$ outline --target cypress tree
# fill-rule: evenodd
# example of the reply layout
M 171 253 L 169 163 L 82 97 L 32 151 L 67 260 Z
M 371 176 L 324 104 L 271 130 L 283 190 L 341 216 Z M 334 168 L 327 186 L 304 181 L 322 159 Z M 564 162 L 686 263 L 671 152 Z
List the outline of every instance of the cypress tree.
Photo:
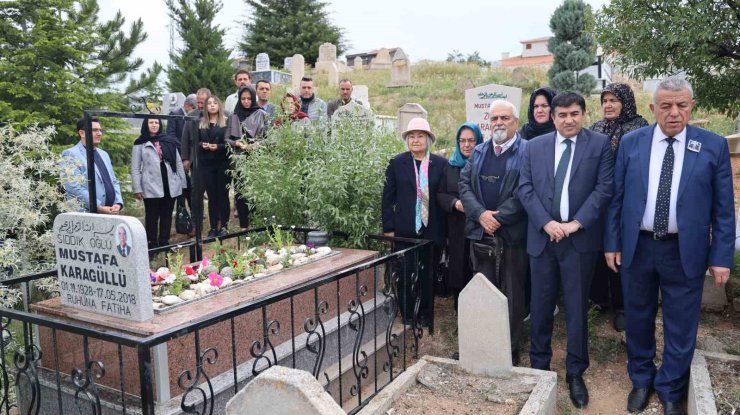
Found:
M 304 56 L 306 63 L 313 64 L 318 60 L 319 46 L 327 42 L 336 44 L 338 56 L 346 50 L 341 29 L 330 22 L 326 8 L 327 4 L 317 0 L 245 0 L 247 4 L 253 11 L 252 17 L 245 25 L 246 32 L 239 47 L 247 56 L 254 57 L 258 54 L 264 52 L 270 56 L 271 61 L 278 60 L 282 62 L 283 58 L 299 54 Z
M 234 70 L 229 59 L 230 51 L 224 45 L 223 39 L 225 31 L 213 23 L 215 17 L 222 7 L 222 2 L 210 0 L 176 0 L 167 0 L 167 4 L 177 26 L 177 31 L 183 42 L 183 46 L 176 51 L 171 57 L 172 63 L 168 69 L 168 87 L 171 92 L 193 93 L 199 88 L 203 87 L 208 88 L 217 96 L 223 100 L 231 93 L 234 88 L 232 80 Z
M 563 4 L 556 9 L 550 20 L 550 27 L 554 35 L 549 41 L 548 46 L 549 51 L 554 54 L 554 61 L 548 73 L 551 86 L 557 90 L 563 91 L 568 90 L 579 92 L 584 95 L 590 94 L 598 81 L 590 74 L 577 74 L 577 72 L 588 67 L 595 61 L 595 46 L 592 33 L 594 20 L 590 5 L 585 4 L 582 0 L 565 0 Z

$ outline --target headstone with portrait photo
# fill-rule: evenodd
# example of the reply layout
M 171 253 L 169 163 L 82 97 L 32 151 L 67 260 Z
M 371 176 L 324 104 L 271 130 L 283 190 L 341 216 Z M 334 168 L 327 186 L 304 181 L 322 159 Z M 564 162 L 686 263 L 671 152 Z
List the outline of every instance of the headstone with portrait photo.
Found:
M 144 321 L 152 318 L 153 312 L 146 233 L 140 221 L 133 217 L 74 212 L 61 214 L 56 217 L 54 223 L 55 250 L 61 301 L 63 305 L 91 312 L 134 321 Z

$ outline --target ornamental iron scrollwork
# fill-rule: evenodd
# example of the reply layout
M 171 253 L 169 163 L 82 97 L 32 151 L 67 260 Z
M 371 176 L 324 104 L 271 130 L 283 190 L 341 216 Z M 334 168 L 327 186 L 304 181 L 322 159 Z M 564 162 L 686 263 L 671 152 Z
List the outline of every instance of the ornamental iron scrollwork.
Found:
M 352 359 L 353 370 L 356 380 L 356 384 L 351 386 L 350 393 L 353 396 L 357 396 L 360 390 L 362 379 L 366 379 L 369 373 L 369 369 L 366 362 L 367 358 L 366 352 L 361 350 L 362 342 L 365 326 L 365 313 L 361 298 L 367 296 L 368 288 L 364 285 L 360 285 L 357 291 L 357 298 L 348 300 L 348 309 L 349 313 L 348 326 L 351 330 L 356 332 L 353 348 L 353 361 Z
M 385 372 L 390 372 L 393 364 L 393 358 L 399 356 L 400 350 L 398 335 L 393 332 L 393 326 L 398 310 L 398 293 L 397 289 L 399 280 L 399 273 L 392 269 L 390 273 L 386 273 L 385 277 L 384 286 L 382 292 L 385 298 L 383 304 L 383 308 L 388 319 L 385 336 L 385 347 L 388 359 L 383 365 L 382 370 Z
M 304 322 L 304 330 L 308 335 L 306 339 L 306 349 L 311 353 L 317 355 L 312 372 L 313 376 L 318 380 L 323 362 L 326 344 L 326 337 L 325 328 L 321 316 L 328 313 L 329 306 L 327 301 L 322 301 L 315 306 L 315 316 L 306 318 Z M 327 386 L 329 382 L 328 375 L 324 373 L 327 380 Z
M 17 370 L 15 385 L 19 387 L 24 380 L 28 383 L 31 393 L 31 399 L 29 403 L 27 414 L 38 414 L 40 409 L 40 403 L 41 395 L 40 384 L 36 367 L 36 362 L 40 360 L 42 356 L 41 350 L 34 344 L 29 344 L 23 349 L 23 353 L 17 350 L 14 354 L 13 359 L 14 365 Z
M 201 415 L 207 414 L 212 415 L 214 410 L 214 390 L 210 378 L 205 369 L 205 363 L 212 365 L 216 364 L 218 357 L 218 351 L 214 348 L 209 348 L 197 357 L 195 372 L 194 377 L 190 370 L 185 370 L 178 376 L 178 386 L 185 391 L 182 397 L 180 406 L 184 413 L 197 413 Z M 199 413 L 196 408 L 198 395 L 202 399 L 203 403 L 202 409 Z M 196 398 L 196 403 L 190 404 L 186 403 L 189 395 L 195 394 Z M 208 392 L 201 387 L 202 379 L 204 379 Z
M 423 335 L 423 331 L 419 319 L 419 313 L 422 295 L 420 284 L 420 276 L 424 270 L 424 266 L 420 261 L 417 262 L 418 268 L 418 272 L 411 274 L 411 292 L 414 302 L 412 322 L 412 326 L 411 330 L 415 341 L 410 346 L 410 350 L 414 353 L 414 357 L 418 359 L 419 345 L 419 340 Z
M 252 372 L 255 377 L 268 368 L 277 363 L 277 357 L 275 349 L 270 338 L 270 334 L 274 335 L 278 335 L 280 331 L 280 324 L 278 320 L 273 320 L 266 324 L 263 325 L 263 341 L 256 340 L 251 344 L 250 351 L 251 356 L 255 359 L 253 365 Z M 267 366 L 260 370 L 256 368 L 261 361 L 265 361 Z M 272 355 L 272 359 L 270 359 L 270 352 Z
M 2 397 L 0 397 L 0 410 L 5 407 L 5 412 L 9 413 L 11 408 L 16 406 L 10 403 L 9 395 L 10 393 L 10 376 L 6 364 L 6 360 L 3 358 L 0 362 L 0 389 L 2 392 Z M 0 320 L 0 356 L 6 356 L 7 347 L 13 342 L 13 334 L 8 328 L 12 320 L 10 319 L 3 317 Z
M 72 380 L 75 386 L 75 390 L 74 399 L 80 413 L 85 413 L 82 406 L 85 400 L 90 407 L 90 410 L 93 415 L 98 415 L 102 414 L 102 410 L 100 398 L 95 382 L 105 376 L 106 371 L 103 363 L 99 361 L 89 361 L 83 370 L 76 368 L 72 370 L 71 374 Z

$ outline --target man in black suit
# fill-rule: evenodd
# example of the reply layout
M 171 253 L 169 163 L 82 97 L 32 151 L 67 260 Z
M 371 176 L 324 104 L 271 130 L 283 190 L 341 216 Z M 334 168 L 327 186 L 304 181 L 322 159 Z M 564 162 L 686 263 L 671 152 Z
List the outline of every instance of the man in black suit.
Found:
M 529 255 L 532 279 L 531 302 L 531 341 L 530 358 L 532 368 L 550 370 L 553 312 L 559 289 L 562 284 L 566 309 L 567 339 L 566 375 L 572 403 L 580 409 L 588 404 L 588 392 L 582 376 L 589 365 L 587 346 L 587 320 L 588 300 L 596 259 L 602 244 L 605 212 L 612 195 L 614 161 L 608 137 L 582 128 L 585 111 L 585 99 L 574 92 L 564 92 L 554 97 L 551 110 L 556 132 L 543 135 L 530 140 L 524 154 L 520 178 L 519 197 L 528 215 L 527 251 Z
M 127 233 L 124 227 L 120 226 L 117 231 L 118 236 L 118 240 L 117 249 L 119 253 L 122 257 L 126 257 L 130 254 L 131 250 L 131 246 L 127 242 Z
M 178 108 L 170 112 L 169 115 L 178 115 L 183 116 L 187 114 L 191 111 L 195 109 L 197 104 L 197 98 L 196 94 L 191 94 L 186 97 L 182 108 Z M 170 120 L 167 124 L 167 135 L 171 135 L 179 139 L 183 136 L 182 135 L 184 124 L 184 119 L 178 118 L 179 119 Z

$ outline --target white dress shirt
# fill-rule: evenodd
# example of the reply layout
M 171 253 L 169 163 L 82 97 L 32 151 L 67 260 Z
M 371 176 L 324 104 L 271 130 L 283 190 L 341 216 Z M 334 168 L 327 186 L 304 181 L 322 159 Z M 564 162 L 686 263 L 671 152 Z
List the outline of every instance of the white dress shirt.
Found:
M 654 231 L 654 224 L 656 203 L 664 155 L 668 146 L 667 137 L 656 124 L 652 140 L 649 169 L 647 200 L 641 226 L 641 230 Z M 676 210 L 678 191 L 683 164 L 686 145 L 686 129 L 684 128 L 681 132 L 673 137 L 677 140 L 673 143 L 674 157 L 674 165 L 672 177 L 669 211 L 668 233 L 678 233 Z
M 572 142 L 570 159 L 568 165 L 561 195 L 560 206 L 560 216 L 562 222 L 569 222 L 569 183 L 571 170 L 576 147 L 577 135 L 569 138 Z M 557 131 L 556 136 L 554 174 L 556 173 L 561 158 L 567 146 L 564 142 L 565 138 Z

